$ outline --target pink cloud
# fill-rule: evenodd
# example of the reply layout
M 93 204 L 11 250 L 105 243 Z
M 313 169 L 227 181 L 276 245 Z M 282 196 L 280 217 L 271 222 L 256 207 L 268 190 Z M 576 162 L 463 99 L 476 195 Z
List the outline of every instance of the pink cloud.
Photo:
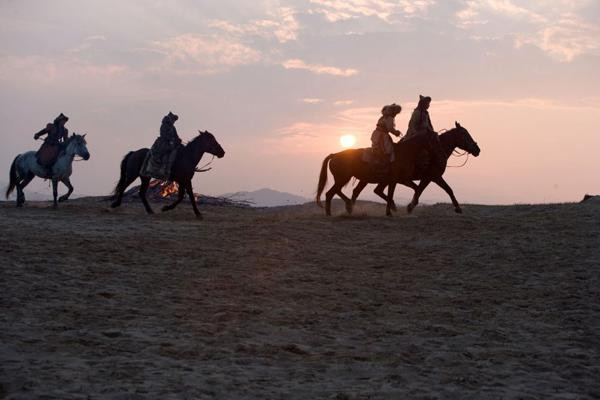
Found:
M 319 64 L 308 64 L 302 60 L 298 59 L 289 59 L 280 64 L 286 69 L 298 69 L 307 70 L 313 73 L 318 74 L 325 74 L 337 76 L 348 77 L 358 74 L 358 70 L 350 68 L 344 69 L 336 67 L 331 66 L 327 66 Z

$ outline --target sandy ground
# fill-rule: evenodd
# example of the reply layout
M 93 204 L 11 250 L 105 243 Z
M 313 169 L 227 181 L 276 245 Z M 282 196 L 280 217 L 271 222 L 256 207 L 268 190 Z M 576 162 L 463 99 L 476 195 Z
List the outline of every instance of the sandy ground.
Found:
M 465 215 L 455 215 L 450 205 L 420 206 L 414 214 L 385 218 L 383 206 L 362 204 L 354 217 L 339 216 L 327 219 L 314 205 L 271 210 L 201 207 L 206 219 L 197 222 L 187 201 L 171 213 L 146 216 L 140 204 L 131 203 L 112 213 L 99 200 L 81 199 L 52 210 L 47 203 L 31 203 L 19 211 L 10 203 L 0 204 L 0 399 L 397 399 L 573 399 L 600 398 L 600 204 L 492 206 L 464 206 Z

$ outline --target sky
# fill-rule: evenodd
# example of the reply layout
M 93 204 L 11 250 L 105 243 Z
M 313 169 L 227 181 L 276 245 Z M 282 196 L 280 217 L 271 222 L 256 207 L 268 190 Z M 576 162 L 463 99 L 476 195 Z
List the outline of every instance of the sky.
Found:
M 404 107 L 395 124 L 403 133 L 420 94 L 433 97 L 430 114 L 435 129 L 450 129 L 458 120 L 481 146 L 481 156 L 470 159 L 463 168 L 450 168 L 445 176 L 461 203 L 504 204 L 579 201 L 585 193 L 600 193 L 600 2 L 596 0 L 264 0 L 170 0 L 85 0 L 0 0 L 0 141 L 0 160 L 7 182 L 9 165 L 17 154 L 40 147 L 32 135 L 62 112 L 71 117 L 67 125 L 71 132 L 86 133 L 91 160 L 76 163 L 72 179 L 76 195 L 108 194 L 118 178 L 120 160 L 130 150 L 151 146 L 159 131 L 161 118 L 171 110 L 180 116 L 176 126 L 183 140 L 191 140 L 199 129 L 212 132 L 227 152 L 224 158 L 214 161 L 210 172 L 195 175 L 195 191 L 212 195 L 267 187 L 313 198 L 321 162 L 326 155 L 342 150 L 340 136 L 355 135 L 358 147 L 367 147 L 382 106 L 394 102 Z M 444 191 L 431 187 L 421 198 L 426 201 L 448 201 Z M 48 184 L 37 178 L 31 189 L 49 193 Z M 396 190 L 398 199 L 413 195 L 407 187 Z M 460 164 L 462 159 L 450 159 L 451 166 Z

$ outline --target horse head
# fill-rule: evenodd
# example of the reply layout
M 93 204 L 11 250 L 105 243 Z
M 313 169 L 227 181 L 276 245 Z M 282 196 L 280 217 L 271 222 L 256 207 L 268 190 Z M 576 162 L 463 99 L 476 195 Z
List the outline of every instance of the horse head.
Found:
M 84 160 L 88 160 L 90 158 L 90 154 L 87 148 L 87 143 L 85 139 L 86 134 L 81 135 L 74 133 L 67 140 L 65 153 L 72 155 L 77 155 L 83 158 Z
M 455 128 L 458 134 L 456 146 L 462 150 L 466 151 L 476 157 L 480 154 L 480 149 L 478 145 L 474 140 L 466 128 L 462 127 L 458 122 L 455 122 Z
M 218 143 L 214 135 L 206 130 L 202 131 L 198 130 L 199 134 L 198 138 L 201 142 L 203 149 L 207 152 L 217 157 L 218 158 L 222 158 L 225 154 L 225 152 L 221 145 Z

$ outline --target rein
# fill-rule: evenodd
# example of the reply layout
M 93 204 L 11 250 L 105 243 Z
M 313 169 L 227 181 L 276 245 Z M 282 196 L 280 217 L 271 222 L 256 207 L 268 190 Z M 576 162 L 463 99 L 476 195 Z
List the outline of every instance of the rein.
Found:
M 206 172 L 211 170 L 212 168 L 213 167 L 207 168 L 205 167 L 207 167 L 213 163 L 214 159 L 215 156 L 213 154 L 212 157 L 210 161 L 201 167 L 193 169 L 196 171 L 194 172 Z
M 449 168 L 460 168 L 466 165 L 469 159 L 470 154 L 466 151 L 461 152 L 455 149 L 451 152 L 451 156 L 458 158 L 462 157 L 466 155 L 465 161 L 462 164 L 458 165 L 445 165 Z M 443 129 L 438 132 L 438 134 L 449 131 L 447 129 Z
M 460 168 L 466 165 L 469 159 L 470 154 L 467 152 L 466 151 L 461 154 L 455 150 L 454 150 L 452 155 L 455 157 L 459 158 L 466 155 L 465 161 L 462 164 L 458 165 L 447 165 L 448 168 Z M 454 155 L 455 151 L 458 155 Z
M 213 167 L 205 168 L 207 167 L 213 163 L 215 156 L 216 155 L 212 155 L 212 157 L 210 161 L 203 165 L 204 166 L 194 168 L 194 171 L 197 172 L 206 172 L 211 170 L 212 168 Z M 188 145 L 200 137 L 196 137 L 189 142 L 187 142 L 184 146 L 186 149 Z

